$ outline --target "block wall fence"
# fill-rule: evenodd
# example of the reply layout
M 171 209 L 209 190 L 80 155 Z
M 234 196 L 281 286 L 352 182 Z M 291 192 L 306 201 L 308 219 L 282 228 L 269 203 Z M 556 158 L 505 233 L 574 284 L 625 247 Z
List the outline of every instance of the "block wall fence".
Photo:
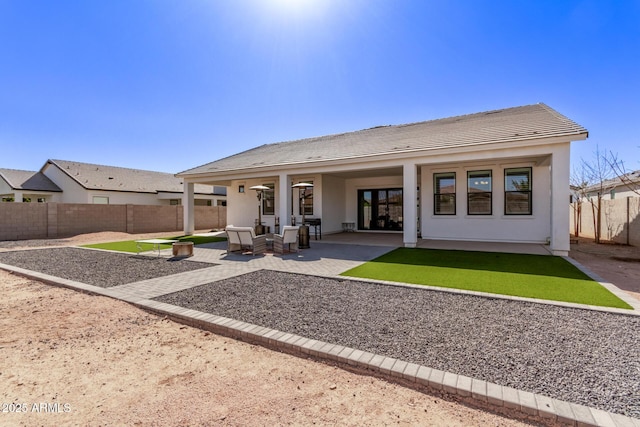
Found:
M 601 239 L 607 241 L 635 246 L 640 246 L 640 197 L 629 197 L 624 199 L 602 200 L 601 230 L 600 231 Z M 591 238 L 595 238 L 594 229 L 593 210 L 590 202 L 581 202 L 580 207 L 577 203 L 573 203 L 570 212 L 570 230 L 571 234 L 575 234 L 575 225 L 578 224 L 579 228 L 579 236 Z
M 125 232 L 134 234 L 141 233 L 183 231 L 183 206 L 133 205 L 112 205 L 53 203 L 0 203 L 0 240 L 15 240 L 38 239 L 67 237 L 80 234 L 107 231 Z M 196 230 L 221 229 L 226 226 L 226 207 L 216 206 L 194 206 L 195 226 Z

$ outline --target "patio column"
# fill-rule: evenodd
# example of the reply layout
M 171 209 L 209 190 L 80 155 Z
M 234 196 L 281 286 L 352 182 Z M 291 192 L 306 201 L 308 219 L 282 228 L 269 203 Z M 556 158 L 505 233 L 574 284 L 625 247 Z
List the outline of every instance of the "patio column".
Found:
M 403 165 L 403 242 L 405 247 L 415 248 L 417 244 L 417 167 L 415 163 L 408 162 Z
M 190 235 L 194 234 L 195 227 L 194 212 L 194 183 L 188 183 L 185 179 L 184 184 L 183 196 L 182 201 L 183 207 L 183 211 L 184 235 Z
M 570 166 L 570 145 L 567 143 L 558 147 L 551 155 L 551 180 L 551 226 L 550 247 L 552 254 L 560 256 L 567 256 L 570 249 L 570 243 L 569 239 L 570 229 L 570 212 L 569 197 L 570 191 L 569 184 L 570 180 L 569 176 Z
M 278 208 L 277 212 L 279 217 L 280 233 L 285 225 L 291 225 L 291 181 L 288 174 L 281 173 L 279 176 L 278 201 Z
M 23 201 L 24 194 L 20 191 L 16 191 L 14 195 L 14 202 L 22 203 Z

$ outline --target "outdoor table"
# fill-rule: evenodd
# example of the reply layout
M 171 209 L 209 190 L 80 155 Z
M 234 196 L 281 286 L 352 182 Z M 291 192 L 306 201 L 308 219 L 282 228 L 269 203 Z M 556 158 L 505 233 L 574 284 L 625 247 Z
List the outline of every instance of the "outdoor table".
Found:
M 158 257 L 160 256 L 161 250 L 160 245 L 165 244 L 170 244 L 178 242 L 178 240 L 158 239 L 144 239 L 142 240 L 136 240 L 137 254 L 141 254 L 139 253 L 142 252 L 142 244 L 146 243 L 154 245 L 152 250 L 158 251 Z

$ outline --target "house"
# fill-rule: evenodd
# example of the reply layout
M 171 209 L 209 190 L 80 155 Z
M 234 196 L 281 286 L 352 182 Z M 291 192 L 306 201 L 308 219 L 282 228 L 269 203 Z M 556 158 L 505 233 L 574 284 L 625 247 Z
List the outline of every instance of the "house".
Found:
M 40 172 L 9 169 L 0 169 L 0 202 L 11 202 L 15 201 L 20 202 L 45 202 L 59 197 L 63 190 L 59 187 L 46 176 Z
M 38 172 L 0 169 L 0 195 L 3 201 L 18 201 L 105 204 L 172 205 L 182 204 L 183 181 L 172 174 L 166 173 L 61 160 L 48 160 Z M 224 206 L 226 202 L 226 188 L 222 186 L 196 185 L 195 190 L 194 205 L 213 206 Z
M 636 170 L 617 177 L 605 180 L 600 183 L 585 188 L 582 192 L 587 195 L 587 197 L 593 200 L 597 199 L 598 192 L 603 191 L 602 198 L 604 200 L 624 199 L 628 197 L 640 197 L 640 170 Z
M 549 243 L 551 251 L 557 255 L 567 255 L 569 250 L 569 178 L 570 142 L 588 138 L 587 130 L 543 103 L 402 125 L 384 126 L 352 132 L 263 145 L 177 174 L 184 182 L 184 232 L 193 233 L 194 184 L 228 186 L 228 224 L 251 225 L 257 221 L 259 208 L 264 224 L 271 227 L 286 225 L 302 217 L 301 191 L 291 186 L 301 182 L 313 184 L 312 191 L 307 191 L 304 200 L 305 217 L 321 218 L 323 233 L 334 233 L 353 226 L 357 232 L 402 232 L 405 247 L 416 247 L 419 238 L 470 241 Z M 259 202 L 251 186 L 267 186 Z

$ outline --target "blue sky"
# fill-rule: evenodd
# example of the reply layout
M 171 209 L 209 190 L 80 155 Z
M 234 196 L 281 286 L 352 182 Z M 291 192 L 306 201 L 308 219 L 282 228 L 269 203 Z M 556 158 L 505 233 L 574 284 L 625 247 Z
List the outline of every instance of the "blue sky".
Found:
M 572 163 L 592 158 L 596 147 L 616 153 L 630 169 L 640 169 L 640 1 L 331 0 L 77 0 L 0 0 L 0 168 L 37 170 L 50 158 L 176 173 L 266 143 L 365 129 L 380 125 L 408 123 L 513 106 L 543 102 L 589 129 L 590 139 L 572 144 Z

